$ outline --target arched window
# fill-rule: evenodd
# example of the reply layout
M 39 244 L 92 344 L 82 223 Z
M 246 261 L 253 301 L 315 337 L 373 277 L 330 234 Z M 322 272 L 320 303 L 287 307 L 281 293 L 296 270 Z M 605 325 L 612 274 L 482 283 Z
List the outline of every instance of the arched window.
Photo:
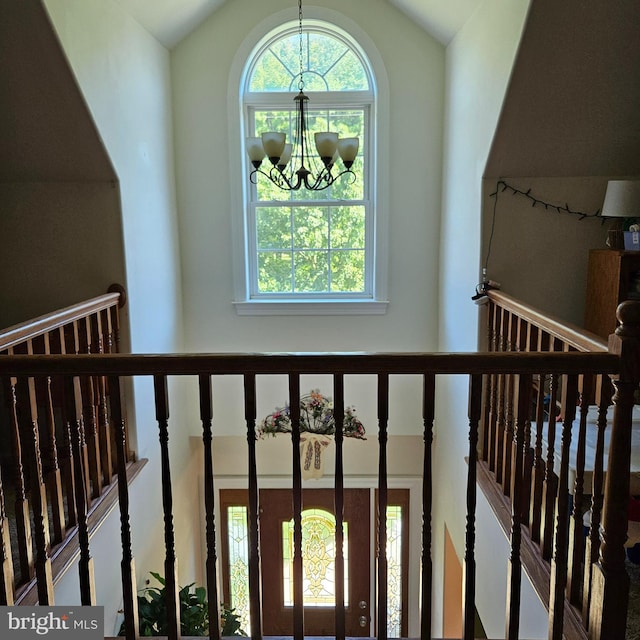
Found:
M 352 38 L 336 27 L 320 21 L 306 21 L 301 43 L 297 24 L 291 23 L 271 33 L 254 51 L 247 63 L 241 90 L 245 135 L 255 137 L 266 131 L 284 131 L 292 141 L 296 117 L 294 98 L 298 91 L 302 63 L 304 91 L 309 98 L 308 123 L 310 131 L 335 131 L 342 137 L 359 137 L 359 152 L 353 167 L 355 178 L 347 174 L 322 191 L 283 191 L 264 176 L 257 175 L 256 185 L 245 179 L 245 228 L 246 302 L 276 303 L 297 302 L 349 302 L 376 302 L 376 220 L 375 159 L 372 152 L 376 147 L 376 100 L 375 81 L 365 53 Z M 253 169 L 245 153 L 246 175 Z

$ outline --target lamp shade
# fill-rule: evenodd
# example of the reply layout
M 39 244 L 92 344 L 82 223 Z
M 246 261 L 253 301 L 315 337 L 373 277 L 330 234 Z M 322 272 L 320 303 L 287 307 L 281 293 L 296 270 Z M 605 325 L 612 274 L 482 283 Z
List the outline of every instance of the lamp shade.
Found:
M 338 134 L 334 132 L 319 132 L 314 134 L 316 149 L 319 155 L 323 161 L 331 159 L 335 153 L 338 143 Z
M 640 180 L 613 180 L 608 182 L 604 202 L 602 208 L 602 217 L 640 217 Z
M 357 155 L 359 146 L 359 140 L 356 136 L 351 138 L 341 138 L 338 142 L 338 149 L 343 162 L 347 168 L 351 167 Z
M 278 161 L 284 151 L 286 136 L 284 133 L 278 132 L 266 132 L 261 135 L 262 144 L 265 152 L 270 161 L 275 165 Z
M 249 157 L 252 162 L 260 164 L 265 155 L 265 152 L 262 143 L 261 138 L 255 137 L 248 137 L 246 140 L 246 146 Z

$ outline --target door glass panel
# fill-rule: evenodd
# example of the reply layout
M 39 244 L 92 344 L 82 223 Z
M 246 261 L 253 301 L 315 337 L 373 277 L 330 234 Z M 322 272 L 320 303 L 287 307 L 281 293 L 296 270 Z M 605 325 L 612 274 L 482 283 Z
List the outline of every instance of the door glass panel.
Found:
M 239 616 L 242 629 L 250 629 L 249 608 L 249 595 L 248 590 L 249 578 L 247 508 L 243 506 L 229 506 L 227 511 L 228 531 L 229 566 L 229 576 L 231 600 L 230 604 L 235 610 L 235 614 Z
M 402 506 L 387 506 L 387 516 L 386 520 L 387 534 L 386 552 L 387 556 L 387 632 L 388 637 L 395 638 L 401 637 L 402 595 Z
M 301 513 L 302 533 L 303 585 L 303 602 L 305 607 L 335 607 L 335 518 L 330 512 L 320 509 L 307 509 Z M 283 572 L 284 602 L 285 606 L 293 606 L 294 595 L 293 542 L 294 522 L 291 520 L 283 523 L 282 529 L 283 541 Z M 348 526 L 344 521 L 345 606 L 348 606 Z

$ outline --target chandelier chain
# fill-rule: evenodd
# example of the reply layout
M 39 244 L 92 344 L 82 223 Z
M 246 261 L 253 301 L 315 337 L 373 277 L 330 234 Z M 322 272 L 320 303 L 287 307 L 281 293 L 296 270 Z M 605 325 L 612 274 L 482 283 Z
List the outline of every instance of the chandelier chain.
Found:
M 299 0 L 298 4 L 299 10 L 299 57 L 300 73 L 300 77 L 298 85 L 299 90 L 302 91 L 304 87 L 303 70 L 304 67 L 303 62 L 303 21 L 302 4 L 302 0 Z

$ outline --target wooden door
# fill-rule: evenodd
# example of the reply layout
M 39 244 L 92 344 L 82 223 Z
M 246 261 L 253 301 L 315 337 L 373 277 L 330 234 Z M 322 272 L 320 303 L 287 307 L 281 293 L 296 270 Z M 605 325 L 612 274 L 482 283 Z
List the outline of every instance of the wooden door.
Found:
M 263 632 L 265 636 L 293 636 L 293 581 L 292 563 L 287 559 L 292 546 L 292 491 L 287 489 L 265 489 L 260 491 L 260 535 L 263 612 Z M 334 490 L 314 490 L 304 489 L 303 494 L 303 555 L 305 567 L 304 633 L 310 636 L 334 636 L 335 600 L 331 593 L 331 579 L 333 572 L 333 550 L 335 525 L 331 530 L 331 523 L 334 516 Z M 370 493 L 368 489 L 349 489 L 344 491 L 344 520 L 346 524 L 345 547 L 345 619 L 347 636 L 368 636 L 370 615 Z

